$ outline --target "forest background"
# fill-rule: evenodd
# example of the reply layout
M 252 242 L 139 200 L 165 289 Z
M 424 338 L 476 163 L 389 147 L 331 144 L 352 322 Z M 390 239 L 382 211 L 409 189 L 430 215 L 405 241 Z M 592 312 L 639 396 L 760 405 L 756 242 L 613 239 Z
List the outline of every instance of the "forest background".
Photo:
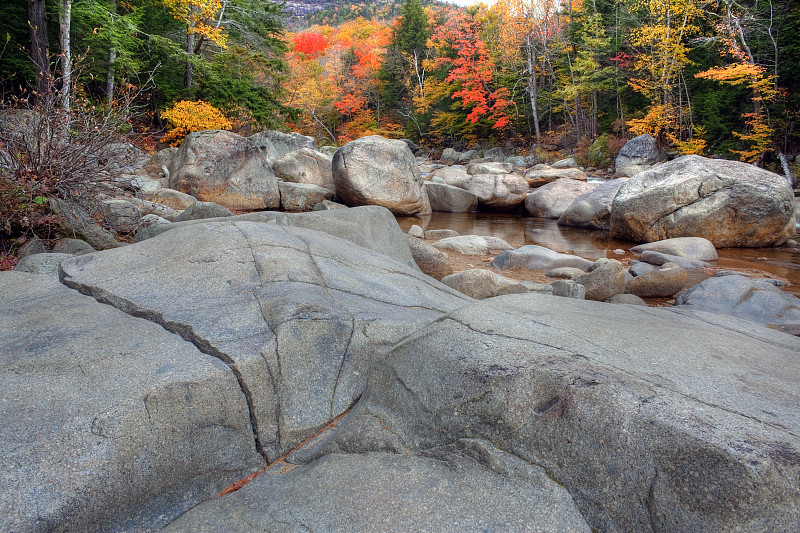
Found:
M 166 135 L 147 135 L 153 148 L 157 142 L 177 143 L 189 130 L 218 128 L 250 133 L 267 128 L 290 129 L 316 137 L 321 144 L 339 144 L 369 134 L 409 138 L 429 146 L 497 146 L 528 150 L 545 145 L 579 153 L 593 167 L 608 163 L 592 159 L 592 153 L 609 153 L 633 136 L 647 132 L 676 153 L 696 153 L 750 161 L 780 171 L 795 163 L 800 141 L 797 129 L 800 103 L 800 3 L 791 0 L 503 0 L 467 8 L 417 0 L 373 2 L 328 1 L 275 3 L 262 0 L 7 0 L 0 8 L 0 96 L 7 105 L 30 103 L 49 91 L 58 93 L 60 108 L 112 108 L 123 104 L 138 112 L 132 128 Z

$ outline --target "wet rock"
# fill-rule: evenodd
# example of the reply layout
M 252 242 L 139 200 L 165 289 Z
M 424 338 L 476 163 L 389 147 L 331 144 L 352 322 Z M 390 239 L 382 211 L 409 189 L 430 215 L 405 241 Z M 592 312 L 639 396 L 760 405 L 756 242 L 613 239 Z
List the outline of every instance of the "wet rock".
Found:
M 337 194 L 341 201 L 349 206 L 378 205 L 385 207 L 397 215 L 430 214 L 430 206 L 416 161 L 405 143 L 376 136 L 367 136 L 346 144 L 333 156 L 333 174 Z
M 538 217 L 559 219 L 578 197 L 597 187 L 597 184 L 563 178 L 537 188 L 525 197 L 525 207 L 529 214 Z
M 587 271 L 592 264 L 592 262 L 574 255 L 562 254 L 538 245 L 527 245 L 517 249 L 503 252 L 496 257 L 491 263 L 492 267 L 502 270 L 512 270 L 518 268 L 527 268 L 535 270 L 541 270 L 546 272 L 555 268 L 564 267 L 574 267 Z
M 760 247 L 783 243 L 794 234 L 794 196 L 785 179 L 781 176 L 745 163 L 723 160 L 713 160 L 691 155 L 684 156 L 637 175 L 622 186 L 612 204 L 610 229 L 612 237 L 641 242 L 650 242 L 677 237 L 702 237 L 712 242 L 715 247 Z
M 280 198 L 275 176 L 266 158 L 249 139 L 228 131 L 216 130 L 189 133 L 182 143 L 173 160 L 174 172 L 170 174 L 169 187 L 190 194 L 200 201 L 213 202 L 232 210 L 244 210 L 277 209 L 280 205 Z
M 628 281 L 626 285 L 625 292 L 644 298 L 649 297 L 671 297 L 682 289 L 687 279 L 687 272 L 675 263 L 667 262 L 658 269 L 642 273 Z

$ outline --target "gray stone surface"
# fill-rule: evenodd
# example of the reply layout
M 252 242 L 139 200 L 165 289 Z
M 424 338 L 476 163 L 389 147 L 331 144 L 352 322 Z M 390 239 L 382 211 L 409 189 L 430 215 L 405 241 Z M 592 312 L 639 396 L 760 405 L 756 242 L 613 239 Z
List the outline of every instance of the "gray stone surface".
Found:
M 311 184 L 304 183 L 278 182 L 281 199 L 281 205 L 284 210 L 291 212 L 300 212 L 313 211 L 314 206 L 325 200 L 332 201 L 334 196 L 330 189 Z
M 546 272 L 546 276 L 551 278 L 560 279 L 573 279 L 584 274 L 585 274 L 585 270 L 579 268 L 571 267 L 559 267 L 550 270 Z
M 740 275 L 708 278 L 677 296 L 675 305 L 688 309 L 696 309 L 716 313 L 721 313 L 764 324 L 783 325 L 800 325 L 800 299 L 782 291 L 774 285 L 766 281 L 752 280 Z
M 562 254 L 538 245 L 527 245 L 514 250 L 503 252 L 492 261 L 491 266 L 503 270 L 511 270 L 522 267 L 546 272 L 558 267 L 573 267 L 587 271 L 593 262 L 574 255 Z
M 349 206 L 378 205 L 385 207 L 397 215 L 430 214 L 430 205 L 415 158 L 404 142 L 374 135 L 361 138 L 346 144 L 333 156 L 333 175 L 337 195 L 342 202 Z
M 175 222 L 193 221 L 214 218 L 219 218 L 230 217 L 234 215 L 230 210 L 213 202 L 207 202 L 197 201 L 188 207 L 175 218 Z
M 530 215 L 543 218 L 559 219 L 577 198 L 597 187 L 597 184 L 565 178 L 561 178 L 537 188 L 525 197 L 525 208 Z
M 348 207 L 342 204 L 328 200 L 323 200 L 314 206 L 312 210 L 315 211 L 326 211 L 344 209 L 348 209 Z
M 656 140 L 650 135 L 644 134 L 629 140 L 622 148 L 617 155 L 615 163 L 615 175 L 623 177 L 631 177 L 651 168 L 655 164 L 667 160 L 667 154 L 658 144 Z
M 630 264 L 629 271 L 633 277 L 640 276 L 646 273 L 651 272 L 657 270 L 656 266 L 646 262 L 640 261 L 632 260 Z
M 219 130 L 209 130 L 187 134 L 173 160 L 172 165 L 174 169 L 170 174 L 169 187 L 191 195 L 201 201 L 214 202 L 229 209 L 236 210 L 274 209 L 280 207 L 280 200 L 276 178 L 266 158 L 251 140 L 231 132 Z
M 63 238 L 58 240 L 54 243 L 51 251 L 57 253 L 61 253 L 77 255 L 83 255 L 87 253 L 91 253 L 95 251 L 87 242 L 82 240 L 69 238 Z
M 454 186 L 432 182 L 425 182 L 424 186 L 430 201 L 432 211 L 450 212 L 454 212 L 458 213 L 475 211 L 478 203 L 478 199 L 476 195 L 466 190 Z
M 43 274 L 58 280 L 59 278 L 59 269 L 60 263 L 66 259 L 73 257 L 73 254 L 59 253 L 40 253 L 26 256 L 19 261 L 14 269 L 16 271 L 39 274 Z
M 577 299 L 581 300 L 585 299 L 585 287 L 582 285 L 577 283 L 573 280 L 566 280 L 562 279 L 553 281 L 551 284 L 552 295 L 562 297 Z
M 62 218 L 61 224 L 68 232 L 81 237 L 97 250 L 103 250 L 113 248 L 120 246 L 113 233 L 97 224 L 88 211 L 83 207 L 74 203 L 69 203 L 54 197 L 50 197 L 49 203 L 54 213 Z
M 156 203 L 169 207 L 177 211 L 180 210 L 184 210 L 199 200 L 191 195 L 174 189 L 166 188 L 161 188 L 153 193 L 144 195 L 143 198 L 145 198 Z
M 441 250 L 449 250 L 467 255 L 486 255 L 492 250 L 513 250 L 513 247 L 505 241 L 496 237 L 489 237 L 474 235 L 462 235 L 455 237 L 448 237 L 437 241 L 432 245 Z
M 413 258 L 420 270 L 424 273 L 438 280 L 452 273 L 452 270 L 449 264 L 449 259 L 448 255 L 431 245 L 416 237 L 409 235 L 408 240 Z
M 616 294 L 625 293 L 625 270 L 620 262 L 612 259 L 600 258 L 590 268 L 589 272 L 573 278 L 576 283 L 584 286 L 585 290 L 585 299 L 599 301 L 604 301 Z
M 486 208 L 500 210 L 510 210 L 519 207 L 524 201 L 529 187 L 526 181 L 521 176 L 514 174 L 478 174 L 471 177 L 465 185 L 466 189 L 477 197 L 480 205 Z
M 794 195 L 786 180 L 781 176 L 746 163 L 706 158 L 690 155 L 681 157 L 635 176 L 621 187 L 612 204 L 610 227 L 612 237 L 638 242 L 650 242 L 677 237 L 704 237 L 713 243 L 715 247 L 755 247 L 777 245 L 792 237 L 795 231 L 794 214 Z
M 177 215 L 174 209 L 155 202 L 145 200 L 135 197 L 126 197 L 125 200 L 133 205 L 137 209 L 140 216 L 145 216 L 149 214 L 153 214 L 170 221 L 174 220 Z M 141 217 L 138 222 L 141 223 Z
M 589 529 L 567 491 L 548 478 L 544 469 L 528 463 L 481 440 L 461 439 L 453 445 L 425 456 L 403 453 L 330 454 L 308 465 L 269 470 L 234 494 L 206 502 L 167 527 L 168 532 L 208 532 L 225 531 L 233 533 L 316 531 L 364 532 L 457 531 L 461 532 L 522 531 L 537 533 L 562 531 L 589 533 Z
M 660 266 L 669 262 L 673 263 L 687 270 L 695 268 L 699 268 L 711 266 L 710 264 L 706 262 L 663 253 L 655 251 L 648 250 L 641 253 L 640 257 L 641 261 L 654 265 Z
M 643 273 L 627 281 L 625 291 L 640 297 L 670 297 L 674 295 L 683 288 L 687 278 L 687 271 L 674 263 L 668 262 L 663 265 L 658 269 Z
M 425 231 L 425 239 L 434 240 L 439 240 L 450 237 L 456 237 L 461 235 L 457 231 L 448 229 L 437 229 L 435 230 L 429 230 Z
M 556 169 L 544 164 L 538 164 L 527 170 L 524 177 L 531 188 L 537 188 L 558 179 L 565 178 L 581 181 L 586 181 L 587 177 L 584 172 L 576 168 L 568 168 Z
M 669 309 L 656 309 L 526 294 L 493 298 L 460 308 L 408 338 L 375 367 L 361 400 L 335 430 L 303 454 L 309 460 L 331 451 L 407 450 L 422 454 L 465 438 L 484 439 L 532 464 L 543 466 L 551 478 L 566 486 L 585 518 L 594 531 L 798 531 L 800 514 L 796 496 L 800 487 L 800 440 L 798 436 L 800 391 L 794 378 L 800 374 L 800 339 L 734 318 Z
M 19 248 L 15 254 L 19 260 L 31 255 L 47 253 L 48 251 L 43 242 L 37 237 L 33 237 L 24 242 Z
M 360 246 L 394 258 L 408 266 L 416 267 L 404 235 L 395 218 L 387 209 L 376 206 L 364 206 L 350 209 L 335 209 L 306 213 L 259 212 L 240 215 L 234 217 L 182 222 L 161 226 L 155 226 L 142 229 L 135 235 L 134 242 L 140 242 L 168 231 L 190 225 L 208 222 L 235 221 L 245 221 L 258 222 L 283 226 L 302 227 L 323 232 L 355 243 Z
M 463 167 L 446 167 L 435 170 L 431 177 L 432 178 L 437 177 L 442 179 L 447 184 L 453 186 L 458 187 L 463 189 L 470 178 L 470 176 Z
M 135 315 L 145 317 L 189 339 L 230 364 L 236 370 L 247 394 L 259 447 L 271 462 L 304 440 L 346 410 L 361 393 L 372 363 L 409 333 L 465 302 L 463 296 L 407 265 L 328 234 L 297 227 L 242 221 L 230 218 L 222 222 L 206 222 L 184 226 L 108 254 L 80 256 L 62 264 L 66 284 Z M 408 252 L 405 234 L 399 235 Z M 368 226 L 361 232 L 368 237 Z
M 256 451 L 245 398 L 232 371 L 218 359 L 202 353 L 194 345 L 148 321 L 135 318 L 67 288 L 48 277 L 17 272 L 0 272 L 0 487 L 0 531 L 145 531 L 158 529 L 194 505 L 260 468 L 264 461 Z
M 472 298 L 479 299 L 489 298 L 503 294 L 529 292 L 526 288 L 516 281 L 508 279 L 487 269 L 475 268 L 454 273 L 442 278 L 441 282 L 452 288 Z M 515 287 L 509 290 L 509 286 Z
M 508 174 L 513 171 L 513 167 L 510 163 L 494 162 L 485 162 L 481 163 L 474 163 L 467 166 L 467 173 L 471 175 L 484 174 Z
M 713 243 L 706 239 L 701 237 L 679 237 L 638 245 L 629 250 L 634 253 L 639 254 L 645 251 L 655 251 L 665 254 L 677 256 L 699 261 L 715 261 L 719 258 Z
M 332 171 L 332 156 L 327 155 L 310 148 L 302 148 L 296 151 L 290 152 L 272 163 L 272 168 L 276 176 L 286 182 L 310 184 L 325 188 L 335 195 L 335 186 Z
M 132 203 L 124 199 L 112 198 L 101 198 L 97 203 L 99 211 L 102 215 L 103 219 L 114 231 L 126 233 L 134 231 L 137 228 L 139 219 L 142 214 Z
M 605 230 L 609 228 L 612 202 L 617 193 L 628 178 L 619 178 L 602 183 L 591 190 L 581 195 L 570 204 L 558 219 L 558 224 L 563 225 Z
M 306 148 L 317 150 L 316 140 L 312 137 L 293 132 L 289 134 L 274 130 L 265 130 L 249 137 L 265 154 L 269 158 L 273 161 L 291 152 Z
M 633 294 L 618 294 L 613 296 L 606 301 L 607 303 L 622 304 L 643 306 L 647 306 L 647 303 L 641 298 Z

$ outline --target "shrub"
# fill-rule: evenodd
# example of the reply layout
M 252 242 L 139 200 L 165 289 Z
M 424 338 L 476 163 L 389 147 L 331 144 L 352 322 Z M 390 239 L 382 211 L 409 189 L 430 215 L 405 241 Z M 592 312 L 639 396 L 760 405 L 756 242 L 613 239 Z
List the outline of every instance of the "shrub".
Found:
M 161 117 L 169 121 L 171 128 L 162 141 L 173 146 L 178 146 L 188 134 L 192 132 L 217 129 L 233 130 L 233 123 L 218 109 L 203 101 L 191 101 L 183 100 L 178 102 L 171 108 L 161 113 Z
M 32 234 L 45 238 L 51 237 L 59 228 L 60 218 L 53 213 L 51 204 L 59 201 L 68 206 L 75 206 L 89 212 L 95 222 L 102 225 L 103 219 L 99 210 L 92 207 L 100 193 L 107 191 L 107 182 L 125 171 L 125 166 L 133 155 L 120 147 L 127 137 L 119 132 L 130 130 L 130 98 L 122 98 L 112 107 L 97 107 L 77 95 L 68 109 L 61 106 L 61 97 L 54 78 L 50 76 L 47 90 L 37 94 L 35 101 L 19 100 L 2 105 L 0 112 L 0 233 L 3 238 Z

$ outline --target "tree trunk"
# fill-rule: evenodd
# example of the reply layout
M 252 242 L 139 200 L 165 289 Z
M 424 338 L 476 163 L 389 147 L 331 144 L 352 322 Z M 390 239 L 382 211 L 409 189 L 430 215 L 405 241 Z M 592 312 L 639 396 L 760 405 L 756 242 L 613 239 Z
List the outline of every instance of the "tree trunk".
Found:
M 195 34 L 190 31 L 187 34 L 187 43 L 186 47 L 187 57 L 187 62 L 185 74 L 185 87 L 190 88 L 194 85 L 193 70 L 191 59 L 194 53 L 195 43 Z
M 116 51 L 112 43 L 109 49 L 109 55 L 106 79 L 106 86 L 107 100 L 108 104 L 112 104 L 114 100 L 115 82 L 115 69 Z M 116 6 L 117 8 L 116 0 L 111 0 L 110 3 L 109 9 L 112 14 L 116 14 Z
M 30 33 L 31 48 L 30 50 L 32 60 L 36 68 L 36 90 L 40 95 L 47 91 L 48 87 L 49 68 L 46 13 L 44 0 L 27 0 L 28 16 L 28 22 Z
M 72 4 L 72 0 L 62 0 L 62 10 L 60 14 L 60 29 L 59 36 L 61 52 L 62 87 L 61 91 L 63 108 L 68 110 L 70 106 L 72 66 L 71 64 L 70 41 L 71 10 Z
M 528 88 L 532 109 L 532 117 L 536 138 L 536 143 L 541 144 L 541 135 L 539 121 L 537 102 L 538 96 L 538 90 L 534 60 L 535 50 L 534 50 L 530 39 L 530 35 L 527 36 L 526 42 L 528 69 L 529 76 L 528 83 Z

